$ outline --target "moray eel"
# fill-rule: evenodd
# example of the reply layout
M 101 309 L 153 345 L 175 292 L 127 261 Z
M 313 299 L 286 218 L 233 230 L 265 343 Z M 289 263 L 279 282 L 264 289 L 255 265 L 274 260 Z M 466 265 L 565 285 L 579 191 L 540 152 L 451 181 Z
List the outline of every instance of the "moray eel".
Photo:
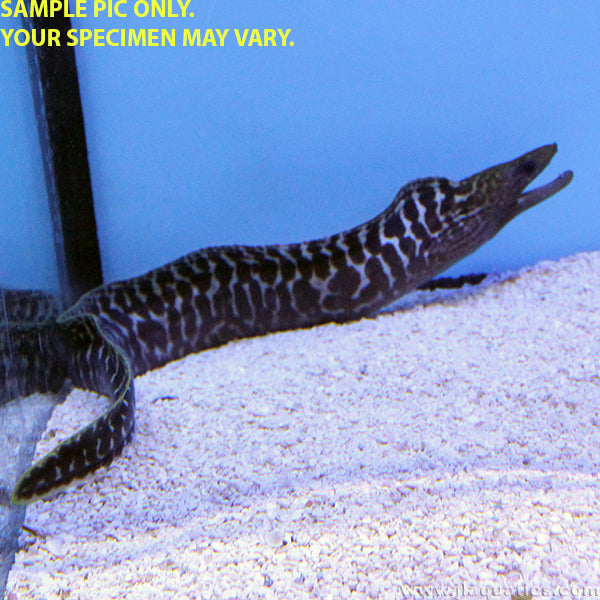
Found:
M 31 466 L 17 483 L 11 498 L 14 504 L 24 504 L 49 496 L 109 464 L 131 440 L 134 429 L 135 394 L 133 377 L 182 357 L 239 338 L 330 322 L 343 322 L 374 314 L 381 308 L 427 282 L 492 238 L 513 218 L 563 189 L 573 178 L 570 170 L 544 186 L 525 192 L 526 187 L 545 169 L 558 149 L 555 144 L 543 146 L 509 162 L 497 165 L 456 183 L 446 178 L 422 178 L 403 186 L 387 209 L 371 220 L 347 231 L 313 241 L 283 245 L 214 247 L 197 251 L 141 276 L 101 286 L 83 295 L 76 304 L 57 316 L 50 302 L 28 291 L 7 296 L 4 338 L 0 338 L 0 382 L 22 396 L 34 392 L 79 387 L 106 395 L 112 403 L 108 411 Z

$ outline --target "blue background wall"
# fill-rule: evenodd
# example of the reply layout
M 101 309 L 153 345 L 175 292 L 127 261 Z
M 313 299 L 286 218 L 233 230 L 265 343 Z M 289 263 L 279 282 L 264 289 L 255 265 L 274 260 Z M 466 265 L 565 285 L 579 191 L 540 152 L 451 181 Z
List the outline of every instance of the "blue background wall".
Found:
M 559 153 L 539 182 L 546 182 L 570 167 L 576 176 L 567 190 L 516 219 L 493 241 L 451 270 L 455 274 L 477 271 L 501 271 L 586 250 L 600 250 L 600 196 L 598 189 L 600 146 L 600 3 L 592 0 L 530 2 L 511 0 L 495 3 L 465 1 L 377 2 L 324 0 L 299 3 L 191 0 L 192 19 L 73 19 L 73 27 L 104 28 L 175 27 L 231 29 L 225 47 L 100 48 L 87 45 L 77 52 L 104 269 L 106 280 L 133 276 L 203 246 L 236 243 L 252 244 L 297 241 L 320 236 L 353 226 L 380 212 L 403 184 L 417 177 L 442 174 L 456 180 L 550 142 L 559 143 Z M 0 146 L 3 158 L 0 162 L 0 285 L 55 288 L 56 277 L 24 48 L 1 47 Z M 238 48 L 232 31 L 236 28 L 290 28 L 294 47 Z M 18 19 L 0 19 L 0 27 L 20 27 Z

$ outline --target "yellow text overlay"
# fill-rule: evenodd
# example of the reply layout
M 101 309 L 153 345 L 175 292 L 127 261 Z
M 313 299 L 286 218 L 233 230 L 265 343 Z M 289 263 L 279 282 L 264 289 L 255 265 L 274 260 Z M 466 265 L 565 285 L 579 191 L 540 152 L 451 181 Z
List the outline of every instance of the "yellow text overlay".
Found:
M 111 46 L 115 47 L 138 46 L 174 46 L 197 47 L 235 45 L 243 47 L 284 46 L 293 46 L 294 42 L 288 39 L 291 29 L 234 29 L 232 36 L 229 29 L 184 29 L 180 32 L 174 28 L 135 29 L 131 28 L 99 29 L 71 29 L 66 32 L 66 39 L 62 39 L 61 32 L 57 29 L 35 29 L 30 30 L 26 29 L 0 29 L 0 44 L 22 46 L 32 45 L 37 46 L 60 46 L 64 43 L 68 46 Z

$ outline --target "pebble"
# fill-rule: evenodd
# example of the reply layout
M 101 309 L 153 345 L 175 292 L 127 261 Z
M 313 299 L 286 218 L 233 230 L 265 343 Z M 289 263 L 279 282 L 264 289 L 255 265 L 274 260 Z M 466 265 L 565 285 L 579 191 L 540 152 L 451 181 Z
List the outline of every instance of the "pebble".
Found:
M 267 532 L 265 536 L 265 539 L 268 545 L 273 548 L 277 548 L 283 545 L 284 538 L 282 532 L 274 529 Z
M 547 544 L 549 540 L 549 536 L 544 532 L 538 532 L 536 535 L 536 542 L 541 545 L 543 545 Z
M 562 533 L 563 532 L 563 528 L 558 524 L 557 523 L 553 523 L 549 528 L 549 532 L 554 535 L 557 535 Z

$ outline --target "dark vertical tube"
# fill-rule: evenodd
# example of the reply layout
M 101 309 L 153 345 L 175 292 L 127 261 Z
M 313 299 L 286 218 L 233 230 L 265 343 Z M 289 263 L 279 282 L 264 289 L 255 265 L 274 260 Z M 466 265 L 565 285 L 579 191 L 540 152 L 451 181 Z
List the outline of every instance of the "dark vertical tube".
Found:
M 36 46 L 31 43 L 27 47 L 31 83 L 54 235 L 57 265 L 62 298 L 65 306 L 72 304 L 82 293 L 102 283 L 102 273 L 88 160 L 83 116 L 74 50 L 67 45 L 67 32 L 71 27 L 69 17 L 23 17 L 24 27 L 29 30 L 56 29 L 60 31 L 60 45 L 47 46 L 48 36 L 44 45 Z

